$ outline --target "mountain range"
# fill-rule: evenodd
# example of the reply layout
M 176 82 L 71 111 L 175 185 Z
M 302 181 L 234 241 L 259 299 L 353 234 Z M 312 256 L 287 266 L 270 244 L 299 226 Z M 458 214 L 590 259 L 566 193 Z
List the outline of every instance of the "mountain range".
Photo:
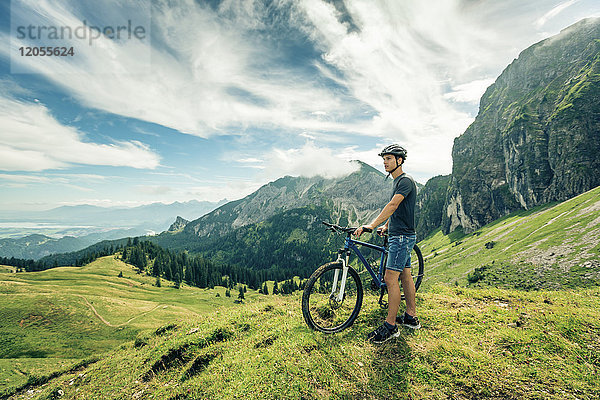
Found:
M 441 227 L 445 234 L 458 230 L 469 233 L 512 212 L 530 209 L 539 205 L 568 199 L 600 185 L 600 63 L 600 18 L 583 20 L 558 34 L 523 51 L 485 92 L 480 103 L 480 110 L 474 122 L 454 143 L 452 175 L 431 178 L 419 192 L 417 207 L 417 231 L 420 240 Z M 327 217 L 331 220 L 351 224 L 365 223 L 383 207 L 389 198 L 390 188 L 379 171 L 360 162 L 360 169 L 347 177 L 336 180 L 285 177 L 265 186 L 246 198 L 229 203 L 206 215 L 190 222 L 177 233 L 164 233 L 155 240 L 161 245 L 200 253 L 226 262 L 253 265 L 257 268 L 266 268 L 271 264 L 304 265 L 303 255 L 317 247 L 320 252 L 327 238 L 319 233 L 319 218 Z
M 469 233 L 509 213 L 571 198 L 600 184 L 600 91 L 600 18 L 581 21 L 557 35 L 532 46 L 521 53 L 486 91 L 481 100 L 479 113 L 473 123 L 454 143 L 452 175 L 431 178 L 419 191 L 417 203 L 417 230 L 420 241 L 439 228 L 446 234 L 456 231 Z M 356 171 L 336 180 L 319 177 L 283 177 L 262 187 L 245 198 L 224 204 L 210 212 L 179 216 L 165 232 L 148 239 L 164 247 L 198 253 L 217 261 L 260 269 L 272 268 L 287 271 L 309 268 L 328 258 L 340 243 L 320 225 L 322 220 L 354 225 L 368 222 L 388 201 L 392 182 L 376 169 L 356 160 Z
M 441 221 L 433 221 L 431 225 L 441 225 L 445 234 L 460 228 L 468 233 L 515 210 L 526 210 L 541 204 L 568 199 L 600 185 L 600 54 L 600 17 L 580 21 L 556 35 L 526 49 L 502 73 L 481 98 L 479 114 L 462 136 L 455 139 L 452 153 L 453 163 L 452 174 L 449 182 Z
M 45 211 L 29 212 L 25 214 L 21 212 L 0 212 L 0 222 L 4 224 L 0 231 L 0 235 L 4 236 L 0 241 L 0 256 L 30 259 L 39 259 L 50 254 L 77 251 L 100 241 L 116 239 L 124 237 L 145 235 L 166 230 L 178 214 L 191 219 L 205 214 L 228 201 L 212 202 L 193 201 L 175 202 L 170 204 L 156 203 L 131 208 L 103 207 L 88 205 L 64 206 Z
M 356 225 L 369 222 L 389 202 L 392 180 L 386 180 L 384 174 L 372 167 L 359 161 L 355 161 L 356 171 L 342 178 L 304 177 L 286 176 L 268 184 L 242 199 L 228 203 L 201 217 L 182 225 L 182 219 L 178 219 L 172 229 L 157 236 L 147 238 L 163 247 L 197 253 L 218 262 L 261 269 L 281 271 L 280 277 L 288 276 L 292 271 L 301 276 L 311 273 L 316 264 L 326 261 L 339 245 L 338 238 L 325 230 L 322 221 L 329 221 L 345 225 Z

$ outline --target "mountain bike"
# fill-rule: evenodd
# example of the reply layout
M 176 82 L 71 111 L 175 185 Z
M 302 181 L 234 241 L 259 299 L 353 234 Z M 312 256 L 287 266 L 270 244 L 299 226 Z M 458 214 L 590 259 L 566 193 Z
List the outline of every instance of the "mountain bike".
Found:
M 338 250 L 338 255 L 335 261 L 322 265 L 311 275 L 306 284 L 302 297 L 302 310 L 305 321 L 311 329 L 327 333 L 337 333 L 351 326 L 359 314 L 363 299 L 363 287 L 361 279 L 356 269 L 349 265 L 350 256 L 353 251 L 372 279 L 371 287 L 375 290 L 379 290 L 380 294 L 378 303 L 383 308 L 387 308 L 387 304 L 383 299 L 386 292 L 386 285 L 383 279 L 386 265 L 388 249 L 388 235 L 383 235 L 383 246 L 353 239 L 351 234 L 357 229 L 353 227 L 344 227 L 334 224 L 323 222 L 327 229 L 335 233 L 346 235 L 344 247 Z M 421 284 L 424 273 L 424 261 L 420 250 L 416 244 L 411 255 L 411 271 L 416 290 Z M 379 267 L 370 264 L 357 246 L 362 246 L 379 253 Z M 373 230 L 363 229 L 366 233 Z

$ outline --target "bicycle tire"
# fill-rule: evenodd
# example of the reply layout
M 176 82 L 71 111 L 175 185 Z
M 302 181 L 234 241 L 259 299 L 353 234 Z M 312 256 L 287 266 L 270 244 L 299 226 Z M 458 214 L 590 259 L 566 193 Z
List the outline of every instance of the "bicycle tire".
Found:
M 331 262 L 320 267 L 309 277 L 302 296 L 302 310 L 305 321 L 311 329 L 326 333 L 337 333 L 351 326 L 359 314 L 363 299 L 363 289 L 361 280 L 354 268 L 348 267 L 344 296 L 342 302 L 337 302 L 335 297 L 339 290 L 332 292 L 335 271 L 338 271 L 338 280 L 341 280 L 342 268 L 342 262 Z
M 415 290 L 417 291 L 420 286 L 421 285 L 424 274 L 424 260 L 421 252 L 419 247 L 415 244 L 413 248 L 413 250 L 416 254 L 418 262 L 418 273 L 416 276 L 416 280 L 414 281 L 415 285 Z M 413 276 L 414 280 L 415 276 Z

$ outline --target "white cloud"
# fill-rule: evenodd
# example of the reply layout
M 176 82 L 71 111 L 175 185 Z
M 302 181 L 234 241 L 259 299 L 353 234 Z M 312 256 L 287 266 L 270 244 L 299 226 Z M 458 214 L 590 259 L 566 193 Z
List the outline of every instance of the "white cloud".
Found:
M 231 129 L 255 126 L 297 129 L 337 130 L 348 131 L 348 124 L 333 119 L 322 121 L 311 114 L 316 110 L 327 110 L 328 114 L 338 115 L 349 111 L 338 94 L 332 93 L 324 87 L 304 79 L 291 67 L 280 66 L 277 50 L 249 35 L 247 30 L 258 27 L 265 12 L 259 3 L 245 3 L 244 8 L 231 6 L 220 14 L 191 0 L 179 0 L 172 2 L 156 2 L 153 11 L 153 36 L 157 39 L 152 51 L 152 73 L 125 73 L 134 69 L 140 64 L 140 50 L 133 41 L 118 44 L 104 38 L 98 39 L 97 44 L 102 52 L 82 45 L 76 61 L 63 57 L 50 57 L 30 66 L 36 72 L 44 75 L 66 90 L 85 105 L 112 113 L 152 122 L 190 134 L 206 137 L 221 133 L 229 134 Z M 56 13 L 57 1 L 49 0 L 43 3 L 27 3 L 49 19 L 47 24 L 80 25 L 82 16 L 76 16 L 63 7 Z M 24 42 L 14 41 L 12 51 L 16 51 Z M 108 71 L 118 70 L 124 73 L 107 72 L 106 61 L 112 62 Z M 97 6 L 99 10 L 104 10 L 105 6 Z M 5 33 L 1 39 L 9 40 Z
M 21 184 L 36 184 L 43 183 L 41 184 L 60 183 L 67 183 L 67 180 L 63 178 L 53 178 L 45 176 L 26 175 L 18 174 L 0 174 L 0 180 L 15 182 Z
M 194 186 L 188 189 L 178 197 L 181 199 L 192 199 L 216 202 L 224 199 L 233 200 L 239 199 L 254 192 L 259 189 L 262 185 L 267 183 L 267 180 L 255 181 L 239 181 L 227 180 L 229 181 L 216 185 L 208 185 Z
M 314 143 L 308 142 L 302 148 L 285 150 L 276 149 L 266 156 L 264 176 L 277 177 L 286 175 L 311 177 L 316 176 L 321 176 L 327 178 L 332 178 L 345 176 L 357 170 L 358 166 L 345 160 L 328 148 L 317 148 Z
M 541 17 L 535 22 L 536 27 L 539 29 L 545 25 L 547 21 L 555 17 L 569 7 L 573 5 L 580 0 L 569 0 L 556 6 L 549 11 Z
M 159 163 L 159 157 L 144 144 L 136 141 L 105 144 L 86 142 L 84 136 L 74 128 L 63 125 L 56 120 L 45 106 L 39 102 L 29 103 L 0 96 L 0 125 L 2 129 L 0 136 L 0 170 L 11 171 L 36 171 L 63 168 L 73 164 L 119 166 L 126 166 L 136 168 L 156 168 Z
M 444 94 L 443 98 L 457 102 L 479 104 L 480 99 L 481 97 L 489 86 L 494 83 L 495 79 L 481 79 L 452 87 L 452 91 Z
M 262 2 L 229 0 L 220 3 L 217 10 L 193 0 L 153 1 L 152 64 L 150 73 L 130 73 L 139 69 L 141 49 L 134 42 L 118 43 L 100 39 L 96 48 L 79 47 L 78 61 L 61 57 L 50 57 L 34 64 L 34 69 L 86 106 L 170 127 L 181 132 L 206 137 L 222 134 L 261 134 L 265 128 L 283 135 L 292 134 L 322 143 L 340 141 L 338 133 L 369 135 L 376 141 L 401 142 L 416 156 L 413 160 L 423 176 L 447 172 L 451 164 L 450 154 L 453 138 L 461 134 L 473 120 L 477 101 L 485 86 L 524 48 L 548 35 L 535 30 L 551 18 L 562 21 L 563 11 L 579 1 L 569 0 L 556 6 L 556 1 L 544 0 L 525 2 L 518 0 L 494 1 L 434 0 L 426 2 L 345 0 L 347 15 L 342 15 L 330 2 L 319 0 L 281 0 L 266 8 Z M 32 159 L 33 169 L 61 167 L 79 161 L 26 147 L 20 148 L 10 145 L 7 150 L 14 159 L 8 164 L 23 169 L 28 165 L 17 160 Z M 48 18 L 48 24 L 79 23 L 85 16 L 75 12 L 77 1 L 70 0 L 71 7 L 60 6 L 66 1 L 48 0 L 41 2 L 27 0 L 26 4 Z M 310 62 L 300 56 L 287 59 L 279 47 L 288 31 L 302 30 L 310 39 L 319 55 Z M 137 142 L 114 144 L 125 152 L 151 153 L 149 149 Z M 90 12 L 106 11 L 106 3 L 98 3 Z M 12 50 L 6 46 L 0 49 L 7 57 Z M 292 157 L 294 150 L 282 152 L 282 157 Z M 261 163 L 247 163 L 250 168 L 262 168 Z M 0 39 L 7 42 L 7 34 L 0 34 Z M 295 65 L 298 60 L 310 65 Z M 564 26 L 575 21 L 565 19 Z

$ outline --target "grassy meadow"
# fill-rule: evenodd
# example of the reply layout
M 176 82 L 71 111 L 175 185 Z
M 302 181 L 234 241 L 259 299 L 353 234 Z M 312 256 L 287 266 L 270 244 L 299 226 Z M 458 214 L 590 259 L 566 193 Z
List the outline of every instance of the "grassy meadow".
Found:
M 161 288 L 154 286 L 155 278 L 136 273 L 133 268 L 114 257 L 103 257 L 81 268 L 63 267 L 39 272 L 19 273 L 10 272 L 10 267 L 0 268 L 0 393 L 22 385 L 38 375 L 61 370 L 96 355 L 104 353 L 135 337 L 142 330 L 156 328 L 166 323 L 198 318 L 214 310 L 233 306 L 237 291 L 232 289 L 232 298 L 225 297 L 225 288 L 220 287 L 210 290 L 200 289 L 184 285 L 176 290 L 171 283 L 163 280 Z M 250 303 L 260 295 L 248 292 L 245 302 Z M 123 278 L 117 277 L 122 272 Z
M 98 361 L 75 371 L 67 372 L 11 398 L 18 399 L 407 399 L 598 399 L 600 395 L 600 293 L 597 288 L 574 291 L 526 291 L 461 288 L 436 284 L 427 292 L 418 294 L 419 314 L 424 328 L 415 332 L 404 330 L 398 339 L 376 347 L 365 340 L 365 335 L 380 322 L 384 314 L 370 294 L 365 299 L 364 308 L 354 326 L 339 334 L 327 335 L 310 331 L 302 319 L 299 295 L 264 297 L 264 301 L 246 304 L 242 307 L 213 311 L 202 317 L 193 317 L 156 329 L 141 332 L 135 339 L 106 354 Z
M 488 286 L 525 289 L 556 289 L 600 286 L 600 187 L 561 203 L 544 205 L 527 211 L 516 212 L 483 227 L 468 236 L 457 232 L 445 236 L 438 230 L 419 243 L 425 260 L 424 290 L 438 282 L 462 285 Z M 479 269 L 479 274 L 469 282 L 468 277 Z
M 417 296 L 418 312 L 424 329 L 414 332 L 405 330 L 398 339 L 377 347 L 365 341 L 365 335 L 382 321 L 385 312 L 376 305 L 376 297 L 366 290 L 363 308 L 354 326 L 338 335 L 326 335 L 309 331 L 302 318 L 300 295 L 264 296 L 249 290 L 244 304 L 233 304 L 238 290 L 225 297 L 225 288 L 199 289 L 184 285 L 178 290 L 165 280 L 162 287 L 155 287 L 155 278 L 140 274 L 114 256 L 103 257 L 81 268 L 57 268 L 41 272 L 15 273 L 13 268 L 0 266 L 0 399 L 239 399 L 600 399 L 600 187 L 567 201 L 513 214 L 466 235 L 457 232 L 445 237 L 438 231 L 419 243 L 426 260 L 424 284 Z

